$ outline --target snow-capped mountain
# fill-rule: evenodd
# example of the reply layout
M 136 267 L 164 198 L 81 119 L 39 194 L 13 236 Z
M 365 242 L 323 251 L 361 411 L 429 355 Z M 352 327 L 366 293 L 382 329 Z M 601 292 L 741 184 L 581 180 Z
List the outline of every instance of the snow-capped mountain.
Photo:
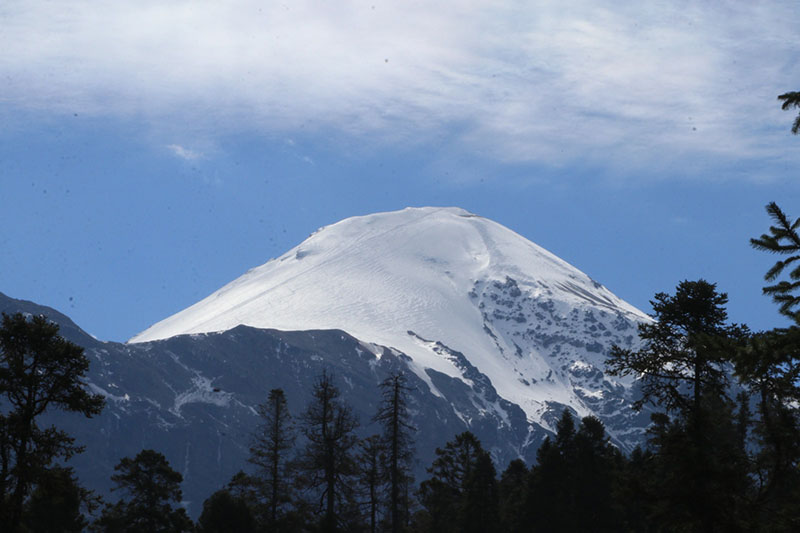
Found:
M 440 374 L 461 380 L 471 386 L 479 375 L 496 390 L 497 397 L 521 408 L 530 422 L 552 430 L 552 421 L 564 406 L 570 406 L 580 415 L 595 414 L 605 421 L 616 440 L 625 446 L 638 439 L 619 418 L 629 418 L 630 383 L 605 377 L 602 364 L 612 344 L 630 347 L 637 342 L 636 325 L 649 318 L 571 265 L 501 225 L 458 208 L 426 207 L 350 218 L 321 229 L 284 255 L 253 269 L 196 304 L 160 322 L 131 339 L 132 344 L 184 335 L 226 331 L 239 325 L 282 330 L 339 329 L 364 342 L 390 348 L 411 358 L 409 366 L 436 397 L 447 397 L 432 377 Z M 500 406 L 486 404 L 485 409 L 502 413 Z
M 88 448 L 70 461 L 84 484 L 108 496 L 115 463 L 148 447 L 161 451 L 184 476 L 183 491 L 190 514 L 198 516 L 204 500 L 245 466 L 252 435 L 259 423 L 256 408 L 274 387 L 285 389 L 291 413 L 302 414 L 320 372 L 329 370 L 362 424 L 359 431 L 363 437 L 378 431 L 371 421 L 380 400 L 379 383 L 392 372 L 404 372 L 409 378 L 412 421 L 416 428 L 416 480 L 423 481 L 436 449 L 462 431 L 471 430 L 491 452 L 500 470 L 517 457 L 533 463 L 539 446 L 565 407 L 601 418 L 615 443 L 628 450 L 641 442 L 648 416 L 630 408 L 636 385 L 604 376 L 604 360 L 612 345 L 637 346 L 636 325 L 649 318 L 570 265 L 503 226 L 456 208 L 420 208 L 347 219 L 322 229 L 288 253 L 254 269 L 193 306 L 157 324 L 123 344 L 97 341 L 56 310 L 0 294 L 0 312 L 42 314 L 59 324 L 63 337 L 84 347 L 90 362 L 87 387 L 106 396 L 107 404 L 101 415 L 92 419 L 55 412 L 46 417 Z

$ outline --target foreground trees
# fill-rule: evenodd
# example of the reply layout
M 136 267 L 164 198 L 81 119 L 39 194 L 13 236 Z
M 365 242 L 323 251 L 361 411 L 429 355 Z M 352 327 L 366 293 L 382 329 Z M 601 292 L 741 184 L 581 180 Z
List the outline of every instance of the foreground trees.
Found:
M 680 282 L 674 295 L 659 292 L 652 303 L 655 322 L 638 327 L 644 346 L 639 350 L 612 349 L 607 366 L 612 375 L 633 375 L 639 377 L 643 396 L 637 407 L 648 402 L 665 410 L 653 416 L 650 442 L 655 453 L 657 472 L 663 481 L 660 486 L 662 498 L 668 501 L 667 510 L 658 519 L 676 529 L 714 531 L 724 527 L 728 531 L 740 520 L 731 509 L 742 509 L 748 485 L 745 444 L 737 435 L 734 419 L 735 405 L 727 393 L 737 349 L 747 337 L 747 330 L 727 323 L 726 294 L 718 293 L 714 284 L 700 280 Z
M 115 468 L 116 474 L 111 478 L 117 485 L 116 489 L 128 497 L 113 505 L 107 505 L 96 525 L 97 530 L 109 533 L 142 531 L 179 533 L 193 531 L 193 524 L 183 508 L 172 506 L 181 502 L 182 496 L 180 485 L 183 476 L 171 468 L 165 457 L 154 450 L 143 450 L 133 458 L 123 458 Z
M 557 424 L 557 432 L 554 439 L 546 438 L 537 453 L 537 462 L 531 470 L 527 497 L 526 520 L 537 531 L 619 531 L 623 523 L 620 507 L 614 496 L 619 484 L 623 460 L 619 451 L 611 445 L 601 422 L 593 417 L 584 417 L 577 429 L 571 411 L 565 410 Z
M 790 531 L 800 529 L 800 432 L 800 327 L 800 298 L 797 293 L 800 288 L 800 218 L 793 221 L 773 202 L 765 207 L 773 223 L 767 232 L 750 241 L 753 248 L 782 256 L 764 276 L 769 285 L 763 288 L 764 294 L 772 296 L 781 313 L 793 322 L 790 326 L 754 335 L 737 360 L 737 373 L 756 399 L 756 418 L 754 422 L 753 441 L 758 450 L 753 460 L 753 469 L 758 481 L 753 509 L 754 519 L 771 524 L 775 531 Z M 799 93 L 791 93 L 797 106 Z
M 40 485 L 39 495 L 48 489 L 46 484 L 57 479 L 65 480 L 62 471 L 54 470 L 53 462 L 67 459 L 83 450 L 72 437 L 56 427 L 42 428 L 39 424 L 40 416 L 51 409 L 78 413 L 91 417 L 100 413 L 104 404 L 103 396 L 89 394 L 84 388 L 84 379 L 89 363 L 81 348 L 57 335 L 59 327 L 42 316 L 27 318 L 20 313 L 10 316 L 3 314 L 0 337 L 0 522 L 6 525 L 5 530 L 14 532 L 20 528 L 26 502 L 33 486 Z M 86 500 L 87 493 L 77 491 L 78 500 Z
M 257 471 L 254 480 L 264 508 L 260 514 L 263 522 L 267 523 L 271 529 L 280 529 L 279 523 L 286 511 L 286 507 L 291 501 L 291 486 L 288 468 L 289 453 L 295 443 L 295 431 L 284 392 L 280 389 L 272 389 L 269 394 L 267 401 L 259 406 L 258 410 L 262 423 L 255 433 L 253 445 L 251 446 L 249 462 L 257 467 Z
M 300 452 L 297 464 L 297 471 L 302 489 L 316 502 L 321 515 L 320 530 L 326 532 L 334 532 L 341 529 L 357 515 L 355 499 L 355 479 L 357 467 L 354 457 L 355 447 L 358 442 L 355 432 L 358 422 L 350 407 L 341 399 L 341 394 L 328 373 L 324 371 L 313 387 L 311 401 L 302 417 L 302 432 L 307 442 Z
M 388 496 L 388 510 L 387 514 L 388 530 L 395 533 L 405 530 L 409 520 L 409 490 L 413 479 L 411 473 L 411 464 L 414 454 L 413 432 L 417 429 L 412 425 L 408 402 L 410 390 L 406 377 L 401 373 L 395 372 L 381 383 L 382 401 L 373 421 L 378 423 L 382 429 L 379 444 L 384 452 L 377 455 L 382 459 L 381 469 L 385 474 Z

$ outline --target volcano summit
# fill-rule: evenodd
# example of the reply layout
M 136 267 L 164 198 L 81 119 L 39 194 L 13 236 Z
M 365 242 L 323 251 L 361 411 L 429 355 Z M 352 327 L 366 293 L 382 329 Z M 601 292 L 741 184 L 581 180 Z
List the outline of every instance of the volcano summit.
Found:
M 433 376 L 446 375 L 472 386 L 476 373 L 493 385 L 499 397 L 522 408 L 529 422 L 551 430 L 554 414 L 569 405 L 580 415 L 595 414 L 608 425 L 611 435 L 627 448 L 626 429 L 618 418 L 625 417 L 631 382 L 605 377 L 602 364 L 612 344 L 630 348 L 637 341 L 635 325 L 650 318 L 571 265 L 503 226 L 460 209 L 424 207 L 350 218 L 323 228 L 284 255 L 250 271 L 194 305 L 158 323 L 129 340 L 132 344 L 183 335 L 226 331 L 239 325 L 282 330 L 339 329 L 370 345 L 385 346 L 410 357 L 409 367 L 424 381 L 435 396 L 446 397 Z

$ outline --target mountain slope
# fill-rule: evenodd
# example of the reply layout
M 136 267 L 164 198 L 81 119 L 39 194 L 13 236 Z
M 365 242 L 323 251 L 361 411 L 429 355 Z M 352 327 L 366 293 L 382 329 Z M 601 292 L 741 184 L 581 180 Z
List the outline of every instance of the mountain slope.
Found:
M 632 444 L 639 436 L 626 437 L 631 383 L 607 378 L 603 373 L 603 361 L 612 344 L 630 347 L 637 342 L 635 325 L 649 318 L 567 263 L 501 225 L 457 208 L 411 208 L 400 211 L 350 218 L 321 229 L 286 254 L 252 270 L 196 304 L 133 337 L 131 344 L 181 335 L 225 331 L 238 325 L 285 330 L 339 329 L 364 342 L 390 347 L 411 357 L 410 368 L 438 397 L 447 397 L 432 376 L 445 375 L 473 385 L 465 364 L 486 378 L 501 398 L 521 407 L 530 422 L 552 430 L 554 415 L 567 405 L 581 415 L 595 414 L 603 420 L 621 443 Z
M 435 449 L 465 430 L 473 431 L 502 465 L 519 456 L 531 462 L 546 432 L 528 424 L 522 409 L 499 398 L 491 385 L 461 356 L 460 363 L 475 382 L 471 384 L 431 371 L 430 378 L 447 398 L 434 396 L 426 383 L 409 370 L 410 357 L 391 349 L 363 343 L 339 330 L 285 332 L 240 326 L 221 333 L 176 336 L 168 339 L 134 344 L 100 342 L 85 333 L 66 316 L 50 308 L 0 295 L 0 312 L 45 315 L 58 324 L 63 337 L 84 347 L 91 364 L 86 382 L 90 391 L 105 395 L 108 404 L 99 416 L 89 419 L 79 415 L 55 411 L 45 413 L 40 426 L 57 425 L 87 448 L 67 463 L 75 468 L 82 483 L 114 502 L 119 495 L 110 493 L 113 468 L 123 456 L 131 457 L 147 447 L 163 453 L 174 468 L 182 473 L 184 501 L 192 517 L 198 517 L 205 499 L 228 482 L 233 474 L 246 467 L 251 439 L 260 422 L 255 408 L 266 400 L 271 388 L 282 388 L 286 394 L 290 411 L 296 418 L 310 401 L 313 384 L 323 370 L 329 372 L 361 423 L 359 433 L 363 438 L 379 430 L 371 420 L 381 399 L 379 384 L 393 372 L 404 372 L 409 378 L 411 408 L 417 453 L 414 468 L 417 481 L 425 478 L 425 468 L 433 461 Z M 488 411 L 488 403 L 498 408 Z

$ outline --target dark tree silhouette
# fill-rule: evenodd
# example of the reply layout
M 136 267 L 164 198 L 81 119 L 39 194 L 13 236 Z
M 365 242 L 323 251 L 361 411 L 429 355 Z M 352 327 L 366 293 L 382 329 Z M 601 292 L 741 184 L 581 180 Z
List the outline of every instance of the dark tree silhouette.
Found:
M 782 110 L 788 110 L 793 107 L 800 108 L 800 92 L 788 92 L 778 96 L 778 99 L 782 101 Z M 793 134 L 798 134 L 800 131 L 800 114 L 795 119 L 791 130 Z
M 478 439 L 470 432 L 464 432 L 456 436 L 442 448 L 436 448 L 436 458 L 428 471 L 432 478 L 421 483 L 419 490 L 419 499 L 427 514 L 426 520 L 428 529 L 439 533 L 460 531 L 463 521 L 465 500 L 464 496 L 468 481 L 471 477 L 479 460 L 485 453 Z
M 256 523 L 248 505 L 242 498 L 235 497 L 229 490 L 223 489 L 211 495 L 203 504 L 203 510 L 198 520 L 198 533 L 226 533 L 230 532 L 245 533 L 256 533 Z
M 408 499 L 408 487 L 412 483 L 411 464 L 414 454 L 414 444 L 412 436 L 416 429 L 411 422 L 411 417 L 408 406 L 408 396 L 411 390 L 404 375 L 398 372 L 391 375 L 381 383 L 382 402 L 373 420 L 381 425 L 383 430 L 381 437 L 384 450 L 385 469 L 388 487 L 389 528 L 392 533 L 397 533 L 405 529 L 409 519 Z
M 745 328 L 727 324 L 726 294 L 717 292 L 714 284 L 700 280 L 680 282 L 674 296 L 659 292 L 652 303 L 656 322 L 640 325 L 639 330 L 644 346 L 637 351 L 613 347 L 607 365 L 612 375 L 639 375 L 643 393 L 642 403 L 651 402 L 667 411 L 652 416 L 654 423 L 650 430 L 661 499 L 665 504 L 654 518 L 667 528 L 710 531 L 740 527 L 735 509 L 741 511 L 748 483 L 747 457 L 735 425 L 735 404 L 726 394 L 736 354 L 750 334 Z
M 459 520 L 460 524 L 460 530 L 464 533 L 492 533 L 501 531 L 499 519 L 499 501 L 495 467 L 488 452 L 484 451 L 478 456 L 474 466 L 465 481 L 463 499 Z
M 89 394 L 85 389 L 84 378 L 90 364 L 82 348 L 58 336 L 58 326 L 43 316 L 35 316 L 28 320 L 21 312 L 10 316 L 3 314 L 0 330 L 0 522 L 6 524 L 7 530 L 14 532 L 19 528 L 25 502 L 32 484 L 40 477 L 44 477 L 48 468 L 56 459 L 67 459 L 83 450 L 67 433 L 55 427 L 40 428 L 38 420 L 45 412 L 56 410 L 79 413 L 89 417 L 99 414 L 104 405 L 103 396 Z
M 520 459 L 512 460 L 506 469 L 501 475 L 498 486 L 499 502 L 499 517 L 502 531 L 509 533 L 521 533 L 529 531 L 526 509 L 529 472 L 525 463 Z
M 267 401 L 257 408 L 262 421 L 254 436 L 248 461 L 258 469 L 255 479 L 262 495 L 266 502 L 266 521 L 273 529 L 281 517 L 283 508 L 291 501 L 289 463 L 289 453 L 293 446 L 295 439 L 294 429 L 284 392 L 280 389 L 272 389 L 269 394 Z
M 97 508 L 99 499 L 90 491 L 80 486 L 71 468 L 56 466 L 39 475 L 34 489 L 26 505 L 22 522 L 26 531 L 37 532 L 84 532 L 89 523 L 85 517 Z
M 384 501 L 382 491 L 386 479 L 384 467 L 385 460 L 384 449 L 380 436 L 374 435 L 360 441 L 359 446 L 360 452 L 356 460 L 359 466 L 360 492 L 363 507 L 365 507 L 370 533 L 377 533 L 380 515 L 380 508 Z
M 766 205 L 767 212 L 774 223 L 769 229 L 769 233 L 762 234 L 759 238 L 750 239 L 751 244 L 755 249 L 781 255 L 789 255 L 786 259 L 779 260 L 768 271 L 765 275 L 765 281 L 774 282 L 788 269 L 788 280 L 781 280 L 763 288 L 764 294 L 770 295 L 776 303 L 780 305 L 780 312 L 793 319 L 796 323 L 800 323 L 800 315 L 794 310 L 800 302 L 800 298 L 795 294 L 800 285 L 800 235 L 796 232 L 800 226 L 800 217 L 792 222 L 774 201 Z
M 766 273 L 765 278 L 770 284 L 762 289 L 779 305 L 779 312 L 794 321 L 789 328 L 779 328 L 753 335 L 744 349 L 740 351 L 736 366 L 737 374 L 758 401 L 753 433 L 759 448 L 754 458 L 755 477 L 758 481 L 753 511 L 754 523 L 765 524 L 773 531 L 792 531 L 800 528 L 800 470 L 800 395 L 800 312 L 796 309 L 800 301 L 796 292 L 800 284 L 800 236 L 797 231 L 800 226 L 800 218 L 792 221 L 773 201 L 765 207 L 773 223 L 766 234 L 750 240 L 752 246 L 759 250 L 788 257 L 779 259 Z M 800 93 L 791 93 L 797 103 Z
M 128 498 L 113 505 L 107 505 L 96 525 L 98 530 L 110 532 L 185 532 L 192 531 L 193 525 L 183 508 L 173 508 L 172 504 L 181 502 L 182 496 L 181 488 L 182 475 L 171 468 L 167 460 L 162 454 L 150 449 L 145 449 L 138 453 L 135 458 L 124 458 L 115 467 L 116 473 L 111 478 L 116 484 L 116 490 L 122 491 Z
M 301 419 L 302 425 L 302 433 L 306 440 L 305 446 L 300 452 L 297 463 L 298 472 L 301 476 L 301 485 L 318 498 L 318 507 L 321 511 L 320 531 L 334 532 L 347 523 L 351 516 L 354 498 L 354 486 L 357 467 L 353 457 L 354 448 L 358 441 L 355 432 L 358 422 L 350 407 L 342 401 L 340 392 L 327 372 L 323 372 L 314 385 L 311 401 Z

